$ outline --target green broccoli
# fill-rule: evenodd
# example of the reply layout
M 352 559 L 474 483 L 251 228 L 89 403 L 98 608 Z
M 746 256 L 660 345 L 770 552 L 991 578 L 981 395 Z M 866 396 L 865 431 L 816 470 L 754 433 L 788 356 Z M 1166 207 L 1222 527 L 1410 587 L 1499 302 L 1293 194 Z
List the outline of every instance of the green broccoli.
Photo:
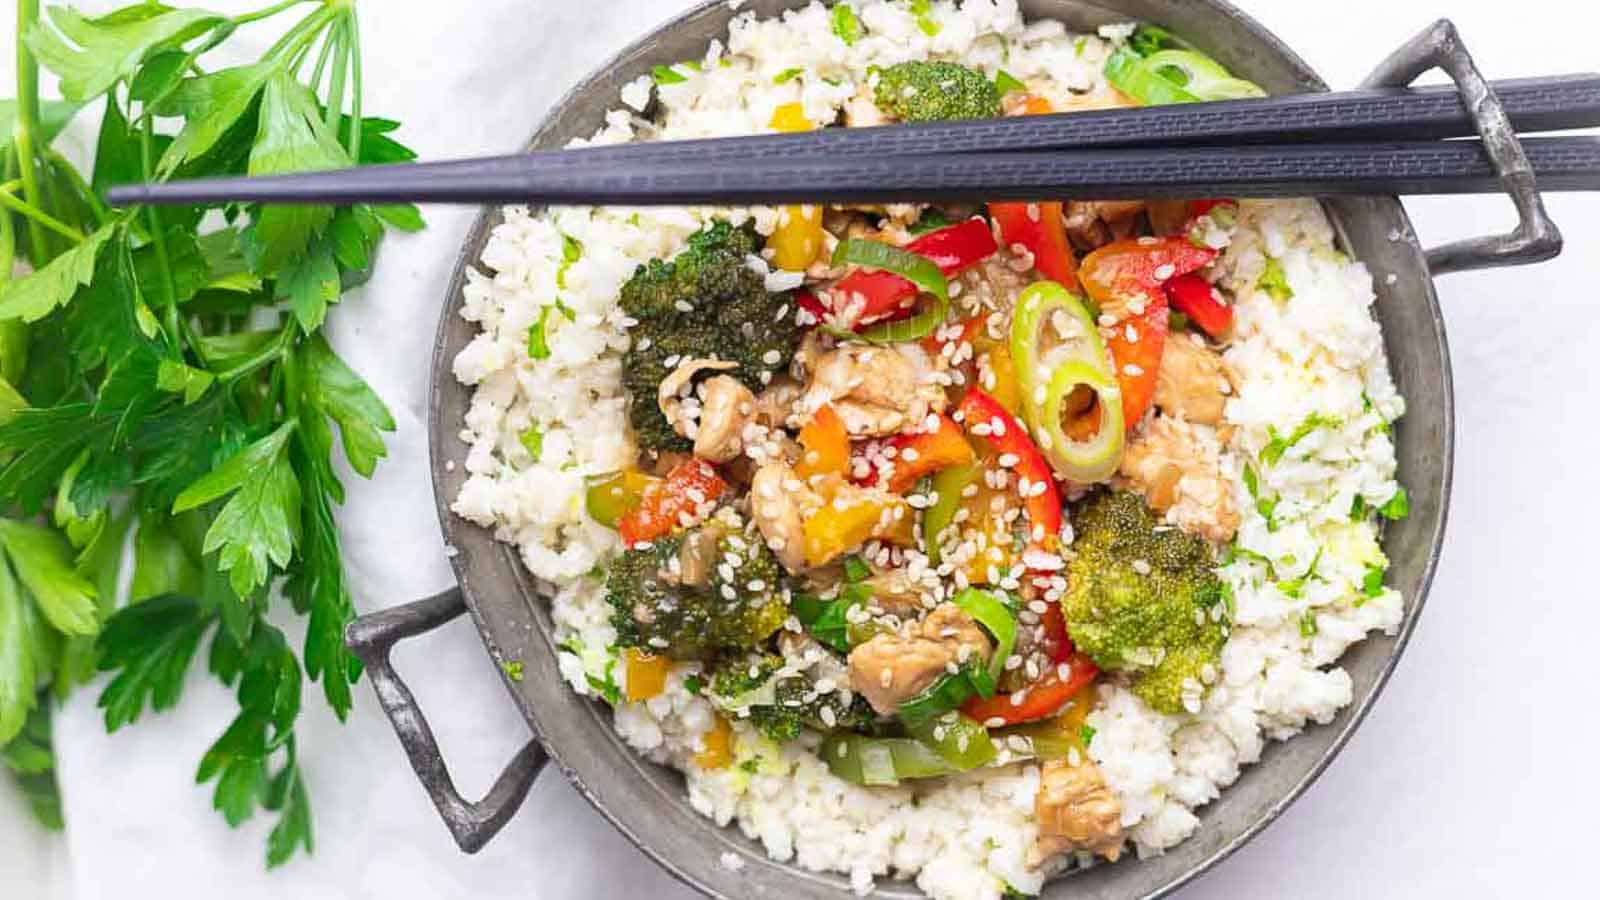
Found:
M 688 239 L 688 248 L 669 261 L 653 260 L 640 267 L 620 291 L 621 308 L 638 323 L 630 329 L 631 347 L 624 357 L 623 383 L 630 396 L 629 417 L 639 445 L 646 450 L 688 450 L 691 443 L 677 434 L 658 407 L 658 385 L 679 363 L 694 358 L 716 358 L 738 363 L 738 369 L 728 372 L 758 392 L 773 372 L 788 364 L 803 334 L 786 308 L 794 310 L 791 292 L 768 292 L 763 276 L 749 265 L 749 257 L 759 254 L 760 240 L 753 230 L 718 221 Z
M 818 694 L 814 681 L 808 674 L 793 674 L 777 677 L 784 664 L 782 656 L 768 654 L 763 656 L 734 657 L 720 665 L 713 676 L 711 695 L 727 710 L 747 714 L 758 730 L 769 739 L 782 743 L 796 739 L 806 727 L 824 733 L 867 726 L 873 719 L 873 712 L 864 697 L 853 693 L 849 702 L 844 701 L 839 691 Z
M 1000 91 L 995 84 L 978 71 L 956 63 L 937 61 L 911 61 L 890 66 L 880 72 L 875 95 L 876 104 L 880 109 L 899 120 L 913 122 L 992 118 L 1000 116 L 1002 112 Z
M 1210 679 L 1201 673 L 1217 667 L 1228 628 L 1223 584 L 1213 570 L 1212 550 L 1204 540 L 1169 526 L 1161 526 L 1138 495 L 1126 492 L 1103 492 L 1088 499 L 1072 514 L 1076 538 L 1067 571 L 1069 587 L 1062 602 L 1068 629 L 1076 646 L 1104 670 L 1132 673 L 1134 692 L 1161 712 L 1179 713 L 1185 710 L 1184 696 L 1196 697 Z
M 680 660 L 707 660 L 723 652 L 748 650 L 769 638 L 787 620 L 789 588 L 783 571 L 752 523 L 730 528 L 722 517 L 699 528 L 620 553 L 607 567 L 606 589 L 619 646 L 638 648 Z M 713 548 L 709 553 L 696 553 L 696 543 Z

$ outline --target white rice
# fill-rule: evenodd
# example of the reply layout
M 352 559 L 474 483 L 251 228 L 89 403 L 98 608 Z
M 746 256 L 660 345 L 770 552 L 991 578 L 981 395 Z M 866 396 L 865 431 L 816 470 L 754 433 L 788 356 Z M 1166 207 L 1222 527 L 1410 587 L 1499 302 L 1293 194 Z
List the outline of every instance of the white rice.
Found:
M 1403 616 L 1403 598 L 1391 589 L 1369 599 L 1361 588 L 1368 565 L 1382 563 L 1374 524 L 1349 521 L 1354 496 L 1379 507 L 1396 492 L 1394 449 L 1383 425 L 1404 412 L 1386 367 L 1368 270 L 1334 252 L 1331 227 L 1313 202 L 1243 203 L 1236 228 L 1214 228 L 1210 240 L 1226 249 L 1215 271 L 1237 298 L 1237 340 L 1226 356 L 1240 380 L 1225 417 L 1232 428 L 1224 453 L 1244 520 L 1236 544 L 1250 552 L 1221 569 L 1238 606 L 1217 682 L 1195 716 L 1163 716 L 1115 684 L 1103 688 L 1090 750 L 1122 804 L 1124 824 L 1140 857 L 1159 853 L 1195 832 L 1196 813 L 1259 757 L 1266 740 L 1291 738 L 1309 722 L 1326 723 L 1351 700 L 1351 678 L 1335 664 L 1344 650 L 1373 630 L 1394 631 Z M 614 533 L 585 517 L 584 476 L 618 470 L 630 460 L 619 366 L 629 324 L 617 305 L 618 290 L 641 262 L 670 255 L 714 216 L 747 222 L 770 234 L 777 210 L 563 208 L 535 214 L 512 206 L 470 276 L 461 314 L 483 330 L 455 359 L 455 376 L 477 389 L 462 431 L 469 477 L 452 508 L 518 548 L 530 572 L 553 588 L 561 671 L 581 695 L 604 693 L 623 679 L 601 580 L 589 574 L 620 546 Z M 880 877 L 910 878 L 936 898 L 998 898 L 1008 889 L 1037 893 L 1046 875 L 1022 863 L 1036 832 L 1032 814 L 1038 767 L 1019 763 L 913 788 L 865 789 L 840 781 L 800 743 L 780 747 L 735 722 L 735 766 L 707 772 L 691 761 L 715 718 L 711 706 L 683 685 L 698 666 L 677 666 L 662 696 L 615 709 L 616 730 L 643 755 L 685 770 L 689 803 L 719 824 L 734 822 L 773 856 L 813 870 L 846 873 L 862 894 Z M 628 86 L 591 144 L 763 132 L 779 104 L 800 102 L 812 121 L 831 121 L 874 67 L 934 55 L 1083 90 L 1098 85 L 1107 40 L 1070 35 L 1056 22 L 1023 23 L 1013 0 L 932 3 L 938 34 L 926 35 L 904 2 L 854 2 L 868 35 L 849 47 L 832 34 L 827 10 L 818 4 L 767 22 L 743 13 L 680 83 L 657 86 L 645 78 Z M 1274 435 L 1289 435 L 1313 413 L 1329 418 L 1268 466 L 1261 456 Z M 1254 286 L 1271 258 L 1282 268 L 1294 297 L 1281 304 Z M 544 316 L 551 355 L 530 360 L 526 332 Z M 1270 525 L 1245 485 L 1245 466 L 1256 472 L 1259 496 L 1277 499 Z M 543 434 L 542 456 L 534 463 L 520 440 L 531 427 Z M 582 244 L 581 258 L 563 265 L 563 235 Z M 793 67 L 806 73 L 777 85 L 773 77 Z M 653 95 L 658 106 L 651 122 L 638 117 Z M 1284 592 L 1317 559 L 1315 576 Z

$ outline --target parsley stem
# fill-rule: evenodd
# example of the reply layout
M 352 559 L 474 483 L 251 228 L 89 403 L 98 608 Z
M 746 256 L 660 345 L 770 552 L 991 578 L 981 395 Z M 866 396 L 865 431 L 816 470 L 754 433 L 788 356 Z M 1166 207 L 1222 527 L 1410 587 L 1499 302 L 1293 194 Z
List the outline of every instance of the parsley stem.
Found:
M 243 377 L 266 365 L 285 357 L 290 339 L 296 326 L 291 320 L 281 328 L 277 337 L 251 355 L 229 369 L 219 372 L 216 376 L 219 381 L 230 382 Z
M 322 88 L 322 82 L 330 55 L 334 40 L 331 32 L 325 36 L 318 53 L 311 76 L 306 85 L 313 95 L 320 95 Z
M 33 138 L 40 128 L 39 105 L 39 66 L 24 38 L 29 29 L 38 21 L 40 0 L 18 0 L 16 26 L 16 54 L 17 109 L 12 138 L 17 155 L 23 186 L 23 195 L 32 210 L 43 215 L 39 208 L 44 203 L 44 193 L 37 177 L 37 161 Z M 28 224 L 32 260 L 36 267 L 43 265 L 49 258 L 49 241 L 43 221 L 31 217 Z
M 236 26 L 250 23 L 274 16 L 296 5 L 307 2 L 315 2 L 315 0 L 281 0 L 283 1 L 259 10 L 233 17 L 230 22 Z
M 336 135 L 337 128 L 344 103 L 347 77 L 349 69 L 350 43 L 345 32 L 345 20 L 341 18 L 332 25 L 329 30 L 328 41 L 334 42 L 333 59 L 330 84 L 324 112 L 324 125 Z
M 158 267 L 161 274 L 162 303 L 167 343 L 175 351 L 180 353 L 176 288 L 171 266 L 166 239 L 158 207 L 151 205 L 146 210 Z M 153 119 L 145 116 L 140 133 L 140 147 L 141 163 L 146 181 L 151 177 L 153 170 Z
M 295 25 L 274 43 L 263 56 L 263 59 L 282 58 L 292 60 L 305 45 L 314 40 L 336 13 L 332 8 L 325 6 L 308 15 Z
M 359 164 L 362 136 L 362 96 L 363 92 L 361 47 L 356 7 L 353 5 L 349 8 L 347 25 L 348 41 L 351 51 L 351 111 L 350 115 L 351 127 L 348 142 L 348 154 L 352 164 Z
M 76 243 L 84 240 L 84 235 L 76 229 L 44 212 L 33 205 L 7 192 L 0 192 L 0 207 L 4 207 L 26 218 L 29 222 L 31 234 L 33 229 L 48 229 Z M 27 180 L 25 175 L 22 180 L 25 186 Z

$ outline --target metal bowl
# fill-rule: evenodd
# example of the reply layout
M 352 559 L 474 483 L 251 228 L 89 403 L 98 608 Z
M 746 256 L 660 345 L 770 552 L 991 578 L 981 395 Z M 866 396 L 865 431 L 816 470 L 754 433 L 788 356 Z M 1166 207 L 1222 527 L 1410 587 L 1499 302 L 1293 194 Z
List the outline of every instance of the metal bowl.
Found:
M 840 898 L 850 892 L 847 880 L 776 862 L 734 828 L 718 828 L 687 805 L 682 775 L 639 758 L 614 733 L 608 708 L 573 694 L 558 671 L 548 605 L 512 548 L 448 511 L 466 475 L 449 461 L 463 459 L 466 448 L 457 435 L 472 393 L 451 376 L 451 361 L 477 329 L 457 315 L 467 268 L 475 264 L 500 213 L 490 208 L 481 215 L 466 241 L 441 316 L 433 364 L 430 422 L 433 481 L 440 518 L 460 589 L 361 619 L 350 628 L 350 643 L 368 663 L 371 679 L 415 768 L 463 850 L 475 851 L 514 813 L 547 755 L 584 796 L 626 836 L 676 877 L 713 897 Z M 1391 561 L 1390 582 L 1406 595 L 1405 620 L 1395 636 L 1375 635 L 1353 648 L 1340 662 L 1353 679 L 1354 701 L 1331 723 L 1270 747 L 1218 800 L 1198 810 L 1202 824 L 1194 836 L 1159 858 L 1098 866 L 1050 883 L 1044 896 L 1081 898 L 1155 896 L 1171 891 L 1229 855 L 1281 814 L 1331 762 L 1375 702 L 1415 628 L 1438 557 L 1451 485 L 1454 419 L 1450 364 L 1429 264 L 1399 203 L 1394 198 L 1357 198 L 1327 203 L 1344 248 L 1376 273 L 1377 314 L 1383 326 L 1392 373 L 1410 409 L 1396 431 L 1400 479 L 1411 494 L 1411 516 L 1387 528 L 1382 544 Z M 467 802 L 456 792 L 421 712 L 387 660 L 393 643 L 459 616 L 465 604 L 496 661 L 521 661 L 525 677 L 504 683 L 536 734 L 483 801 Z M 1023 0 L 1029 18 L 1056 18 L 1079 30 L 1135 19 L 1162 24 L 1274 94 L 1326 90 L 1324 83 L 1298 56 L 1255 22 L 1221 0 Z M 623 85 L 660 64 L 698 56 L 711 39 L 722 36 L 733 13 L 722 0 L 712 0 L 665 24 L 608 62 L 559 102 L 532 138 L 532 147 L 551 148 L 596 131 Z M 1525 240 L 1515 248 L 1503 240 L 1479 245 L 1478 252 L 1434 257 L 1437 270 L 1549 256 L 1550 243 Z M 1392 71 L 1406 81 L 1455 35 L 1443 22 L 1427 48 L 1420 43 Z M 756 0 L 743 6 L 765 17 L 805 5 L 808 0 Z M 912 885 L 887 881 L 879 892 L 890 897 L 918 897 Z M 735 872 L 721 862 L 730 852 L 745 864 Z

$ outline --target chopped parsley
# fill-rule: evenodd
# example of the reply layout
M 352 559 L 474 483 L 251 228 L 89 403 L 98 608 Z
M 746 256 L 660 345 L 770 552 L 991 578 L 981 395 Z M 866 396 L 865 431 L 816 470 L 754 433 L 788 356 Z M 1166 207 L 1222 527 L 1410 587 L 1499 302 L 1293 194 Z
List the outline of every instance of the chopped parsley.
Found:
M 1268 429 L 1271 440 L 1261 454 L 1261 461 L 1268 466 L 1276 465 L 1286 452 L 1319 428 L 1335 428 L 1343 424 L 1336 418 L 1318 413 L 1311 413 L 1286 437 L 1279 434 L 1275 427 L 1269 425 Z
M 704 689 L 704 680 L 697 674 L 690 674 L 684 678 L 682 683 L 685 690 L 691 694 L 696 696 L 700 696 Z
M 761 762 L 761 757 L 751 757 L 744 760 L 739 763 L 739 768 L 743 771 L 749 774 L 758 774 Z
M 910 0 L 909 8 L 915 19 L 920 30 L 926 35 L 931 37 L 940 33 L 942 26 L 932 17 L 930 0 Z
M 1086 747 L 1088 746 L 1097 732 L 1095 728 L 1085 723 L 1080 726 L 1079 733 L 1080 742 Z
M 1248 492 L 1255 502 L 1255 510 L 1266 520 L 1269 531 L 1275 531 L 1278 525 L 1273 517 L 1280 498 L 1263 496 L 1260 489 L 1259 478 L 1254 468 L 1246 463 L 1243 472 L 1243 479 Z
M 997 72 L 995 79 L 996 86 L 1002 95 L 1017 91 L 1025 91 L 1026 87 L 1023 82 L 1003 69 Z
M 547 325 L 550 311 L 553 307 L 547 306 L 542 308 L 537 322 L 529 328 L 527 344 L 527 355 L 533 359 L 546 359 L 552 354 L 547 337 Z
M 562 234 L 562 260 L 557 270 L 556 279 L 558 289 L 567 289 L 566 276 L 571 266 L 581 259 L 584 249 L 582 243 L 569 235 Z
M 521 682 L 524 678 L 524 664 L 520 661 L 502 661 L 501 666 L 502 670 L 511 681 L 515 682 Z
M 784 70 L 776 75 L 772 80 L 774 84 L 781 85 L 793 80 L 805 72 L 804 68 L 799 67 L 795 67 Z
M 864 28 L 853 7 L 843 3 L 839 3 L 832 8 L 830 15 L 832 32 L 848 46 L 852 46 L 864 35 Z
M 953 224 L 948 216 L 936 209 L 930 208 L 922 212 L 917 221 L 910 226 L 909 230 L 912 235 L 918 236 L 947 227 Z
M 544 435 L 543 431 L 536 425 L 532 425 L 519 436 L 519 441 L 523 447 L 527 451 L 534 462 L 538 462 L 541 458 Z
M 592 675 L 586 674 L 585 679 L 591 689 L 605 698 L 607 702 L 614 706 L 620 702 L 621 696 L 621 689 L 615 678 L 615 657 L 607 660 L 603 678 L 598 678 Z
M 1306 572 L 1298 577 L 1277 583 L 1278 590 L 1290 599 L 1301 599 L 1304 594 L 1305 587 L 1311 579 L 1320 577 L 1316 572 L 1323 554 L 1323 549 L 1319 547 L 1317 552 Z
M 1378 513 L 1386 519 L 1396 521 L 1405 519 L 1409 514 L 1410 509 L 1408 492 L 1402 487 L 1398 487 L 1393 497 L 1377 509 Z
M 1264 272 L 1258 282 L 1258 288 L 1264 291 L 1277 302 L 1281 303 L 1286 302 L 1294 296 L 1293 290 L 1288 284 L 1285 273 L 1280 262 L 1274 258 L 1268 258 Z
M 1353 498 L 1349 515 L 1350 520 L 1359 522 L 1365 520 L 1368 510 L 1368 505 L 1363 495 L 1357 493 Z
M 655 65 L 652 70 L 652 77 L 657 85 L 666 85 L 680 83 L 687 81 L 687 77 L 673 67 L 664 65 Z
M 1384 566 L 1375 564 L 1367 565 L 1362 581 L 1362 592 L 1365 598 L 1375 598 L 1381 596 L 1385 591 L 1384 580 L 1386 570 Z
M 1299 621 L 1299 629 L 1303 638 L 1310 638 L 1315 637 L 1318 632 L 1318 627 L 1315 612 L 1307 608 L 1303 613 Z

